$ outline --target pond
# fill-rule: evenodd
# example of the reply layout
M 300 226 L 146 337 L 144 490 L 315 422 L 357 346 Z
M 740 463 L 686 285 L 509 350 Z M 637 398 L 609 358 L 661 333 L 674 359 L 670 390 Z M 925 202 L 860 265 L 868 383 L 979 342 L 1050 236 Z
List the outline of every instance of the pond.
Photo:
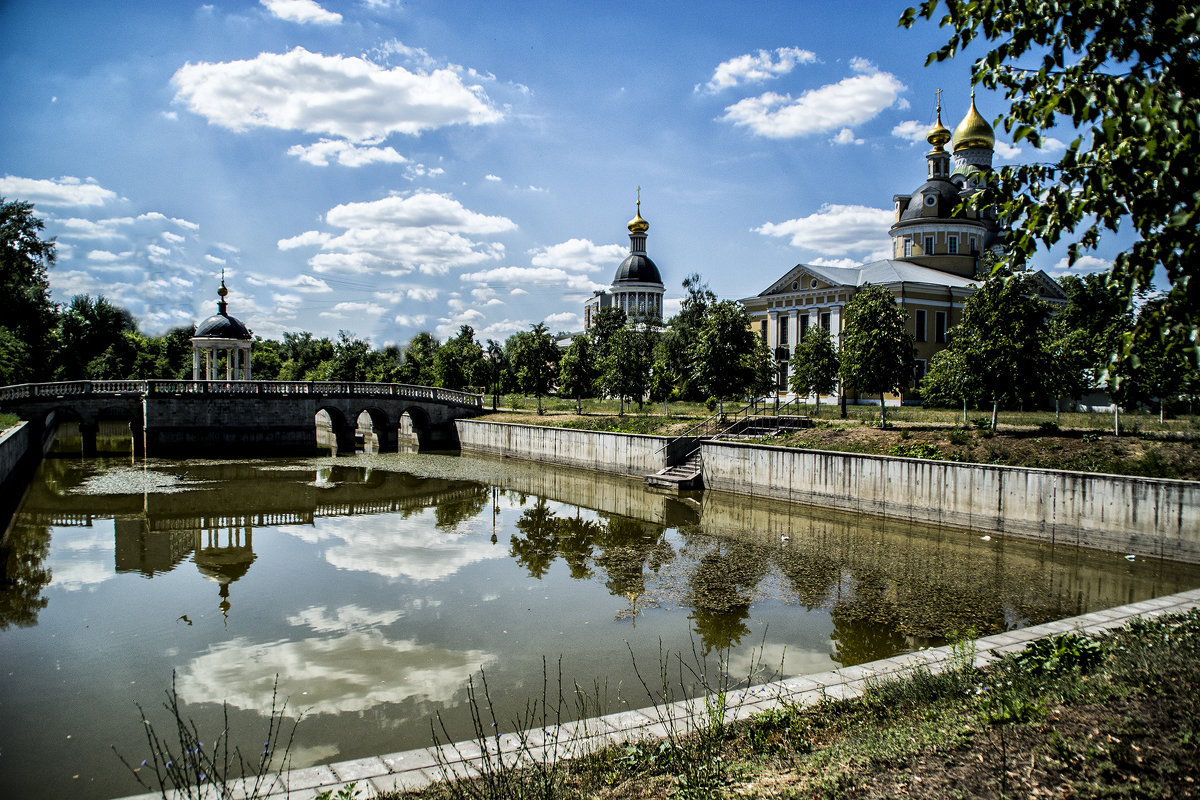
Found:
M 942 642 L 954 632 L 992 633 L 1199 586 L 1200 568 L 895 522 L 710 492 L 670 496 L 647 491 L 638 481 L 519 462 L 429 454 L 357 455 L 352 457 L 228 462 L 53 458 L 42 463 L 7 535 L 0 601 L 0 784 L 6 796 L 110 798 L 143 792 L 112 750 L 138 764 L 148 753 L 138 705 L 162 733 L 172 730 L 161 705 L 173 680 L 188 717 L 214 736 L 226 703 L 232 730 L 249 751 L 260 745 L 276 684 L 289 718 L 302 714 L 289 754 L 296 767 L 427 746 L 439 716 L 450 736 L 470 737 L 468 681 L 485 679 L 501 725 L 517 719 L 530 702 L 580 684 L 613 709 L 646 705 L 646 692 L 633 667 L 657 684 L 660 658 L 712 663 L 734 677 L 800 674 L 858 663 Z

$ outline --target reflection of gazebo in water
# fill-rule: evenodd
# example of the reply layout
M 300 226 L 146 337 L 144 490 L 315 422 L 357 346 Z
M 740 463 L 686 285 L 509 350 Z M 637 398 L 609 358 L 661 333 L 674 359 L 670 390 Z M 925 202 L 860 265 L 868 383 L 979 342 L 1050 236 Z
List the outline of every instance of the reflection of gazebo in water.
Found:
M 235 525 L 231 522 L 222 527 L 215 525 L 203 527 L 195 532 L 195 548 L 193 560 L 202 576 L 220 585 L 219 595 L 222 599 L 219 605 L 223 615 L 227 616 L 231 605 L 229 601 L 229 585 L 245 575 L 256 558 L 252 548 L 252 524 Z M 221 544 L 222 532 L 225 537 L 225 544 Z
M 225 357 L 224 380 L 251 380 L 251 362 L 252 334 L 241 321 L 228 315 L 225 298 L 228 293 L 223 274 L 219 290 L 218 313 L 209 317 L 199 324 L 192 339 L 193 353 L 193 380 L 218 380 L 218 360 L 223 352 Z

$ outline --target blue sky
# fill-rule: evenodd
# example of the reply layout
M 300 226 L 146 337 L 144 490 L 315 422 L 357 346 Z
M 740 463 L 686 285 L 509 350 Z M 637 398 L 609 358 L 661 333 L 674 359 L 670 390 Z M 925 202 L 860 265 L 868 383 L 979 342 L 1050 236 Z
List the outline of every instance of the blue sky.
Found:
M 76 293 L 102 294 L 131 310 L 149 334 L 213 314 L 222 268 L 230 291 L 230 312 L 264 337 L 302 329 L 333 337 L 341 329 L 383 346 L 428 329 L 442 339 L 470 323 L 479 337 L 500 339 L 542 320 L 554 331 L 580 329 L 582 301 L 607 284 L 626 253 L 638 187 L 650 226 L 647 248 L 667 284 L 668 314 L 677 307 L 683 277 L 697 271 L 722 298 L 752 296 L 797 262 L 846 266 L 886 254 L 893 194 L 910 192 L 924 180 L 924 134 L 935 118 L 935 89 L 943 88 L 943 121 L 952 129 L 968 109 L 971 49 L 954 63 L 924 67 L 925 55 L 946 39 L 936 26 L 896 27 L 905 2 L 453 2 L 446 0 L 277 0 L 76 2 L 0 0 L 0 104 L 0 195 L 33 201 L 60 249 L 51 280 L 54 299 L 63 303 Z M 1004 144 L 1001 133 L 996 165 L 1038 157 Z M 999 96 L 978 95 L 979 109 L 990 120 L 1004 107 Z M 1059 259 L 1050 253 L 1039 266 L 1053 270 Z

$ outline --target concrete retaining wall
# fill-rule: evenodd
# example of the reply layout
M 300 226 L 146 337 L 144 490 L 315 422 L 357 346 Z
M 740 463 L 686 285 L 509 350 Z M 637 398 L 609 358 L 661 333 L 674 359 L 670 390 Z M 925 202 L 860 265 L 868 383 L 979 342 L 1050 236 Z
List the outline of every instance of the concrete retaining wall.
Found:
M 40 450 L 41 441 L 34 441 L 33 431 L 35 426 L 25 420 L 17 426 L 0 434 L 0 542 L 3 541 L 10 518 L 24 494 L 27 485 L 29 473 L 42 454 Z
M 902 519 L 1022 536 L 1050 542 L 1200 563 L 1200 482 L 1152 479 L 818 451 L 713 441 L 702 445 L 704 486 L 712 489 Z
M 603 472 L 641 477 L 662 470 L 668 463 L 668 453 L 664 448 L 670 440 L 660 436 L 600 432 L 459 419 L 456 423 L 461 450 L 465 453 L 481 452 Z

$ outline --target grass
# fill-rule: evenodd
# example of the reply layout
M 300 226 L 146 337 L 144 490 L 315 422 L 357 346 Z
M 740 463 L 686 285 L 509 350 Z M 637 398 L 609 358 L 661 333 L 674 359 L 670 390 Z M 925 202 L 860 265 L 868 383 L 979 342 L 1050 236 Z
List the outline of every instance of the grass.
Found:
M 888 798 L 907 794 L 929 798 L 1084 797 L 1194 797 L 1200 770 L 1200 612 L 1135 621 L 1115 633 L 1097 638 L 1068 634 L 1044 640 L 978 671 L 969 641 L 956 648 L 952 668 L 937 675 L 921 670 L 900 679 L 870 684 L 862 697 L 804 707 L 788 703 L 741 721 L 727 722 L 725 705 L 714 696 L 694 708 L 687 730 L 660 741 L 626 741 L 572 761 L 556 762 L 553 782 L 523 780 L 521 766 L 506 766 L 509 778 L 489 776 L 491 790 L 502 784 L 507 790 L 491 795 L 467 778 L 388 797 L 427 800 L 467 797 L 643 799 L 653 797 L 805 797 Z M 547 770 L 545 763 L 523 769 Z M 520 785 L 528 791 L 506 791 Z
M 20 418 L 12 414 L 0 412 L 0 431 L 3 431 L 15 426 L 20 423 Z

